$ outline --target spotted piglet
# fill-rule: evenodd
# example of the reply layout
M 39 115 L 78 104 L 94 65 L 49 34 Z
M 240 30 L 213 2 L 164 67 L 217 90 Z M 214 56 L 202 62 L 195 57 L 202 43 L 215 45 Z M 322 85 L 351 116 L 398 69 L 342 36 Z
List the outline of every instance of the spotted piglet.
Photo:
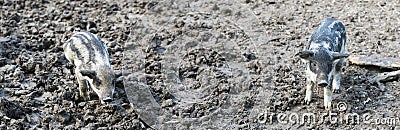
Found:
M 87 100 L 90 98 L 88 92 L 89 86 L 95 91 L 99 98 L 102 104 L 103 103 L 112 101 L 114 90 L 115 89 L 114 82 L 114 72 L 111 66 L 108 52 L 105 43 L 97 36 L 89 32 L 79 32 L 74 34 L 70 39 L 66 41 L 63 47 L 66 58 L 75 66 L 75 77 L 78 79 L 80 96 Z
M 333 18 L 327 18 L 312 35 L 306 50 L 301 52 L 297 54 L 302 60 L 306 65 L 306 72 L 307 76 L 306 83 L 306 90 L 305 103 L 308 104 L 310 103 L 312 98 L 313 88 L 315 86 L 324 88 L 324 106 L 326 110 L 331 110 L 332 95 L 332 91 L 338 91 L 340 86 L 341 72 L 344 58 L 347 58 L 349 55 L 345 53 L 346 33 L 344 25 L 339 21 Z

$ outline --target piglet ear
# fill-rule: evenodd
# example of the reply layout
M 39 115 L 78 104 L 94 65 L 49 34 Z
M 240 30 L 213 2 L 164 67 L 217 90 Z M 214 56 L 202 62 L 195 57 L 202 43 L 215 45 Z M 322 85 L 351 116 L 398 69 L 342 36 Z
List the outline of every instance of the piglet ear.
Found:
M 335 52 L 332 53 L 333 60 L 339 59 L 346 58 L 350 55 L 348 54 L 346 54 Z
M 91 70 L 80 70 L 80 73 L 84 76 L 86 76 L 92 79 L 96 79 L 97 73 L 95 71 Z
M 314 54 L 312 51 L 306 50 L 308 51 L 303 51 L 296 54 L 296 56 L 299 56 L 300 58 L 308 60 L 312 58 Z

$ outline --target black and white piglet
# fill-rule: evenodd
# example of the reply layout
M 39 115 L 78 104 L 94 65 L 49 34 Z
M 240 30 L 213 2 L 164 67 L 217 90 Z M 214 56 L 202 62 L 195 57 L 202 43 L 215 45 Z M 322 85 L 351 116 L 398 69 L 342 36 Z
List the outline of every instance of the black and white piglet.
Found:
M 341 72 L 344 58 L 348 57 L 350 55 L 345 54 L 346 32 L 344 25 L 336 19 L 332 18 L 327 18 L 312 35 L 306 50 L 301 52 L 297 54 L 304 62 L 306 65 L 306 72 L 307 76 L 306 83 L 306 90 L 305 103 L 308 104 L 311 102 L 313 89 L 314 86 L 323 87 L 324 89 L 324 105 L 326 110 L 331 110 L 332 95 L 332 91 L 338 91 L 340 86 Z
M 70 39 L 66 41 L 63 47 L 66 58 L 75 66 L 75 77 L 77 78 L 79 85 L 79 89 L 80 95 L 86 100 L 90 99 L 88 92 L 89 86 L 95 91 L 99 98 L 102 104 L 103 103 L 112 101 L 115 87 L 114 84 L 114 72 L 110 64 L 110 60 L 106 45 L 99 37 L 89 32 L 79 32 L 74 34 Z

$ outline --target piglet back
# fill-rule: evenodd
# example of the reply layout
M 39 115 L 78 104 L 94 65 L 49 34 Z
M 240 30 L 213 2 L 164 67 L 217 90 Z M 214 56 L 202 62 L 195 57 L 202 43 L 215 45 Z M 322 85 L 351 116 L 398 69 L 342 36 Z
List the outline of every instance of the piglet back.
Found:
M 97 36 L 89 32 L 79 32 L 75 34 L 67 41 L 67 44 L 65 44 L 64 48 L 69 47 L 71 51 L 75 55 L 74 59 L 77 59 L 82 62 L 82 64 L 94 63 L 95 64 L 109 64 L 109 56 L 107 50 L 105 43 Z M 104 62 L 104 61 L 108 61 L 108 62 Z
M 314 42 L 316 43 L 324 41 L 325 42 L 329 42 L 330 44 L 330 51 L 338 52 L 342 52 L 345 45 L 346 39 L 346 32 L 345 27 L 342 22 L 334 18 L 327 18 L 312 35 L 310 40 L 309 43 Z M 309 46 L 306 48 L 309 49 Z

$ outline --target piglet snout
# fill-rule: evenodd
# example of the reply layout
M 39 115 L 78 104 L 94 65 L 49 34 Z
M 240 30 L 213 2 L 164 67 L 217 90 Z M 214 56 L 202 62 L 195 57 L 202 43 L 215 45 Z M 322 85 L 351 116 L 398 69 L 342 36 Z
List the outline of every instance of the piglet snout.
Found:
M 320 87 L 324 87 L 328 86 L 328 83 L 324 80 L 322 81 L 320 81 L 317 85 Z
M 112 96 L 104 96 L 102 100 L 105 102 L 111 102 L 112 100 Z

